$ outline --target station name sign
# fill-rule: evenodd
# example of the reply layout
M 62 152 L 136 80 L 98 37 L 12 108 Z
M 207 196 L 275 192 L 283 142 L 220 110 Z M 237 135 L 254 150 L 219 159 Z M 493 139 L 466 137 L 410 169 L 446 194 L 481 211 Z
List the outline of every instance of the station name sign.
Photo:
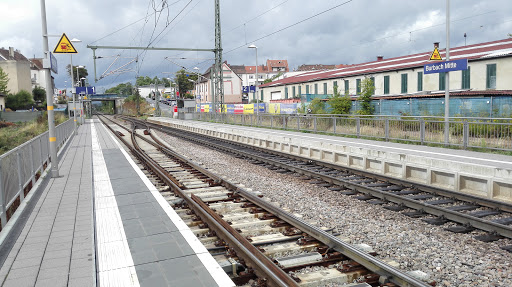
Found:
M 431 63 L 424 65 L 424 74 L 429 74 L 446 72 L 462 70 L 467 70 L 468 64 L 468 59 L 458 59 L 460 60 L 456 60 L 440 62 Z

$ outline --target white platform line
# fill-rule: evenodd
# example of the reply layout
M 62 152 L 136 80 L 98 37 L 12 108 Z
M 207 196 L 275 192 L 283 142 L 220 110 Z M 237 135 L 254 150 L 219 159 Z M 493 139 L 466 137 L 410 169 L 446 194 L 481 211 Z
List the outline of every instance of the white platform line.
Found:
M 176 226 L 187 242 L 196 254 L 217 284 L 222 287 L 231 287 L 236 285 L 233 282 L 207 250 L 204 246 L 169 204 L 147 177 L 140 169 L 124 149 L 110 131 L 108 134 L 117 145 L 129 163 L 136 172 L 167 215 Z
M 98 268 L 99 286 L 131 286 L 136 287 L 140 286 L 124 230 L 121 218 L 102 152 L 94 122 L 91 122 L 92 150 L 94 186 L 96 220 L 95 224 L 97 240 Z

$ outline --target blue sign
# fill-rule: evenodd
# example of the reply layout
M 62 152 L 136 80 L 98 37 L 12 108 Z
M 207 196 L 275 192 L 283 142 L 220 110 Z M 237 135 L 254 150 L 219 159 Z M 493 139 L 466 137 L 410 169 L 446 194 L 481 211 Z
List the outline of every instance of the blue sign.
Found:
M 76 87 L 76 94 L 86 94 L 91 95 L 95 94 L 95 87 L 94 87 L 88 86 L 90 87 Z
M 254 93 L 256 91 L 256 87 L 253 85 L 249 86 L 243 86 L 242 88 L 242 92 L 245 93 L 251 93 L 249 92 Z
M 51 68 L 50 66 L 51 71 L 52 71 L 56 74 L 58 74 L 58 65 L 57 60 L 53 54 L 53 53 L 50 52 L 49 55 L 50 53 L 50 58 Z
M 424 65 L 424 74 L 429 74 L 446 72 L 462 70 L 467 70 L 468 64 L 468 59 L 459 59 L 461 60 L 457 60 L 447 61 L 441 62 L 431 63 Z

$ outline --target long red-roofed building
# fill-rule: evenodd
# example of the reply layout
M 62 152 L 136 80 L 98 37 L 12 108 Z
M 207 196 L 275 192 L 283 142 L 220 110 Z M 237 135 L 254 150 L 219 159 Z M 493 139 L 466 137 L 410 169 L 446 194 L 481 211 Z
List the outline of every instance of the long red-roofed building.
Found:
M 308 101 L 316 97 L 326 98 L 333 94 L 334 85 L 338 87 L 339 92 L 348 94 L 354 97 L 360 93 L 360 83 L 366 77 L 373 78 L 375 86 L 375 98 L 439 97 L 444 96 L 443 92 L 445 88 L 444 74 L 423 74 L 423 66 L 428 63 L 434 47 L 431 51 L 387 59 L 379 55 L 376 61 L 358 64 L 343 66 L 334 70 L 309 72 L 275 81 L 260 86 L 260 97 L 266 102 L 297 98 Z M 512 38 L 490 42 L 451 48 L 450 53 L 450 60 L 468 59 L 468 70 L 450 72 L 450 92 L 456 94 L 469 95 L 504 94 L 510 95 L 512 90 L 512 82 L 509 77 L 512 73 Z M 446 53 L 445 49 L 439 49 L 440 55 L 445 61 Z

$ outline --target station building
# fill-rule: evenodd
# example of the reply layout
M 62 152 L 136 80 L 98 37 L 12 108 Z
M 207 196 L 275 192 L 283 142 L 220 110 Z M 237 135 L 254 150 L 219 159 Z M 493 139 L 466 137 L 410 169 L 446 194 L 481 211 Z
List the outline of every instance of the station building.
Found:
M 291 98 L 303 103 L 319 97 L 325 99 L 333 95 L 334 87 L 342 94 L 348 94 L 355 100 L 361 92 L 360 83 L 366 77 L 372 78 L 375 86 L 374 100 L 399 100 L 419 98 L 437 98 L 440 104 L 445 104 L 440 100 L 444 97 L 445 83 L 445 73 L 423 74 L 423 65 L 430 63 L 431 51 L 421 53 L 386 59 L 379 55 L 376 61 L 351 65 L 345 65 L 339 68 L 331 70 L 310 72 L 272 82 L 260 86 L 260 100 L 266 102 L 290 102 Z M 449 87 L 451 96 L 471 97 L 504 96 L 512 100 L 512 82 L 509 78 L 512 74 L 512 39 L 505 39 L 496 41 L 452 48 L 450 50 L 450 60 L 468 59 L 468 70 L 450 72 L 450 80 Z M 446 51 L 440 49 L 441 58 L 446 59 Z M 507 101 L 509 106 L 512 101 Z

